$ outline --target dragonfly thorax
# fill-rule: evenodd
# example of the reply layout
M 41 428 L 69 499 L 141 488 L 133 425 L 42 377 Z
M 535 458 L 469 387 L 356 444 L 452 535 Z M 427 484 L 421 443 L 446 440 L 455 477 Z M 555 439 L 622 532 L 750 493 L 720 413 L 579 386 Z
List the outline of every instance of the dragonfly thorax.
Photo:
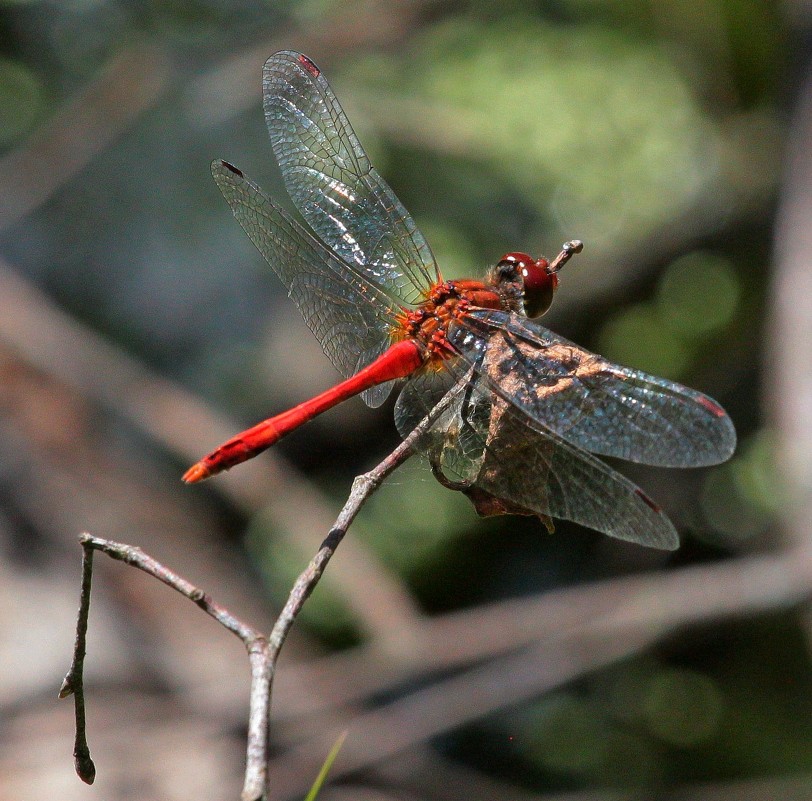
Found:
M 393 339 L 412 338 L 418 342 L 425 353 L 428 361 L 436 361 L 445 359 L 456 354 L 446 337 L 449 326 L 473 308 L 507 309 L 501 289 L 479 281 L 467 280 L 446 281 L 435 284 L 427 294 L 426 299 L 415 309 L 403 312 L 398 319 L 398 328 Z

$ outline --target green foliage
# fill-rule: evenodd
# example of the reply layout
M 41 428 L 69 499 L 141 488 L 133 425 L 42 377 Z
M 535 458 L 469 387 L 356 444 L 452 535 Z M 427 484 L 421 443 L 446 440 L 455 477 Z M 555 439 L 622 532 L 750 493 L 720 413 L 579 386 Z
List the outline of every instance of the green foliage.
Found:
M 363 79 L 373 88 L 363 102 L 364 115 L 396 137 L 412 134 L 415 126 L 431 118 L 430 137 L 420 141 L 422 147 L 475 160 L 503 176 L 544 217 L 574 231 L 594 245 L 607 238 L 645 231 L 689 202 L 717 169 L 718 130 L 703 112 L 665 49 L 598 26 L 560 27 L 518 14 L 489 24 L 486 37 L 478 20 L 452 19 L 431 28 L 403 60 L 383 66 L 380 58 L 369 58 L 354 66 L 348 85 L 357 87 Z
M 601 331 L 598 348 L 602 354 L 613 360 L 670 378 L 685 380 L 702 352 L 713 345 L 712 337 L 724 333 L 742 311 L 741 298 L 742 290 L 739 276 L 727 258 L 707 252 L 693 252 L 677 259 L 664 270 L 659 279 L 654 300 L 627 306 L 610 316 Z
M 598 349 L 601 354 L 612 360 L 628 366 L 643 369 L 654 374 L 674 379 L 684 376 L 690 362 L 691 354 L 684 342 L 665 326 L 657 307 L 648 302 L 626 307 L 610 318 L 603 327 L 598 343 Z
M 45 99 L 43 86 L 35 73 L 18 62 L 0 58 L 0 148 L 5 147 L 21 136 L 27 133 L 42 115 Z
M 265 514 L 261 513 L 254 516 L 246 533 L 245 544 L 259 572 L 269 596 L 280 608 L 286 602 L 291 588 L 314 554 L 294 547 L 290 541 L 280 536 L 273 523 Z M 317 586 L 307 601 L 297 619 L 297 624 L 305 627 L 325 641 L 337 646 L 345 646 L 357 642 L 358 636 L 355 619 L 341 597 L 332 586 L 328 574 Z
M 675 335 L 688 340 L 706 340 L 709 336 L 723 332 L 730 323 L 739 308 L 741 292 L 740 280 L 730 260 L 720 255 L 707 252 L 693 252 L 677 259 L 668 266 L 659 279 L 657 297 L 657 303 L 661 319 Z
M 388 566 L 407 579 L 435 570 L 445 560 L 450 546 L 467 532 L 474 515 L 470 502 L 459 493 L 453 493 L 439 485 L 430 475 L 428 467 L 415 459 L 415 464 L 385 484 L 370 500 L 361 513 L 359 520 L 365 541 L 371 545 Z
M 531 716 L 531 724 L 526 736 L 525 747 L 528 757 L 538 765 L 551 773 L 578 778 L 601 785 L 629 786 L 657 784 L 658 768 L 655 748 L 640 732 L 636 732 L 614 720 L 594 700 L 570 694 L 555 694 L 539 703 Z
M 511 738 L 522 754 L 551 786 L 663 787 L 678 777 L 684 781 L 702 780 L 710 768 L 716 777 L 747 776 L 755 765 L 769 774 L 795 770 L 802 766 L 812 746 L 812 731 L 806 715 L 809 702 L 803 687 L 807 668 L 803 642 L 787 618 L 772 618 L 754 626 L 737 625 L 729 637 L 719 630 L 693 643 L 692 654 L 699 667 L 665 663 L 648 656 L 629 660 L 602 671 L 575 687 L 551 694 L 510 719 Z M 779 665 L 769 655 L 782 652 L 786 659 Z
M 337 739 L 327 756 L 322 766 L 316 779 L 304 800 L 305 801 L 315 801 L 324 783 L 331 768 L 341 749 L 348 734 L 348 731 L 344 731 Z
M 718 731 L 723 706 L 720 691 L 716 683 L 707 676 L 696 672 L 682 669 L 671 669 L 662 671 L 651 679 L 644 695 L 643 710 L 646 722 L 651 732 L 665 742 L 678 747 L 694 747 L 712 738 Z

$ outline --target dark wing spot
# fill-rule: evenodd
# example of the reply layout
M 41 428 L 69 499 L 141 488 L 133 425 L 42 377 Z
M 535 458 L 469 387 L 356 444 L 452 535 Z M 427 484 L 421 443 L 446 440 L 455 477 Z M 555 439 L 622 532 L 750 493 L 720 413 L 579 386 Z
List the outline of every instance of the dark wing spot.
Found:
M 320 73 L 319 68 L 306 56 L 300 53 L 299 57 L 299 61 L 306 70 L 315 78 L 319 77 Z
M 662 509 L 648 496 L 644 492 L 638 488 L 635 488 L 635 494 L 639 496 L 641 500 L 655 512 L 659 514 L 662 513 Z
M 229 163 L 221 159 L 222 166 L 226 168 L 238 176 L 243 178 L 244 176 L 240 169 Z

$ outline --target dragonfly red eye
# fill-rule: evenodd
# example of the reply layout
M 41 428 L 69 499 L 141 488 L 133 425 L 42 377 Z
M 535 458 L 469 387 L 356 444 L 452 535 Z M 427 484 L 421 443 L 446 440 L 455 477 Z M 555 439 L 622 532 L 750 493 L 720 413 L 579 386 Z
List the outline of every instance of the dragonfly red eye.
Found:
M 549 263 L 546 259 L 542 258 L 535 260 L 527 254 L 518 252 L 505 254 L 499 265 L 511 265 L 521 274 L 523 282 L 523 302 L 526 315 L 531 318 L 540 317 L 550 308 L 558 282 L 557 272 L 551 270 Z
M 558 273 L 550 271 L 548 260 L 541 258 L 528 264 L 521 270 L 524 281 L 524 308 L 528 317 L 533 318 L 543 315 L 551 306 L 555 292 L 558 287 Z

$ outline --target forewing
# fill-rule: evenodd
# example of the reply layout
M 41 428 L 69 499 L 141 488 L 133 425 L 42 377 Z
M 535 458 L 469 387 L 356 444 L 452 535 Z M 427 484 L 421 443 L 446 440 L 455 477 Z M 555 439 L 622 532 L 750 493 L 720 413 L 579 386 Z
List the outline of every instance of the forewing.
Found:
M 634 484 L 591 455 L 580 450 L 534 422 L 510 403 L 493 394 L 481 375 L 468 391 L 460 393 L 454 402 L 436 422 L 421 444 L 443 484 L 465 492 L 482 514 L 508 513 L 535 514 L 546 522 L 549 517 L 570 520 L 616 538 L 656 548 L 675 549 L 679 543 L 675 529 L 666 515 Z M 436 400 L 442 389 L 436 378 L 430 375 L 409 381 L 398 399 L 397 416 L 402 435 L 418 417 L 427 413 L 427 397 Z M 426 395 L 426 383 L 435 390 Z
M 372 282 L 403 305 L 419 302 L 425 289 L 438 278 L 438 270 L 429 246 L 408 213 L 387 184 L 372 166 L 338 101 L 318 68 L 305 55 L 283 50 L 270 57 L 264 67 L 263 78 L 265 115 L 270 137 L 288 192 L 296 207 L 319 237 Z
M 390 326 L 399 309 L 388 296 L 367 280 L 366 276 L 343 262 L 271 200 L 236 168 L 226 162 L 216 161 L 211 165 L 214 179 L 243 229 L 283 283 L 328 357 L 343 376 L 350 376 L 376 358 L 389 344 Z M 361 395 L 370 406 L 379 406 L 390 392 L 391 384 L 386 383 Z
M 706 395 L 672 382 L 613 364 L 515 313 L 475 309 L 449 331 L 449 339 L 463 359 L 478 369 L 494 393 L 515 405 L 534 422 L 572 445 L 597 454 L 664 467 L 696 467 L 716 464 L 730 457 L 737 441 L 732 423 L 722 408 Z

